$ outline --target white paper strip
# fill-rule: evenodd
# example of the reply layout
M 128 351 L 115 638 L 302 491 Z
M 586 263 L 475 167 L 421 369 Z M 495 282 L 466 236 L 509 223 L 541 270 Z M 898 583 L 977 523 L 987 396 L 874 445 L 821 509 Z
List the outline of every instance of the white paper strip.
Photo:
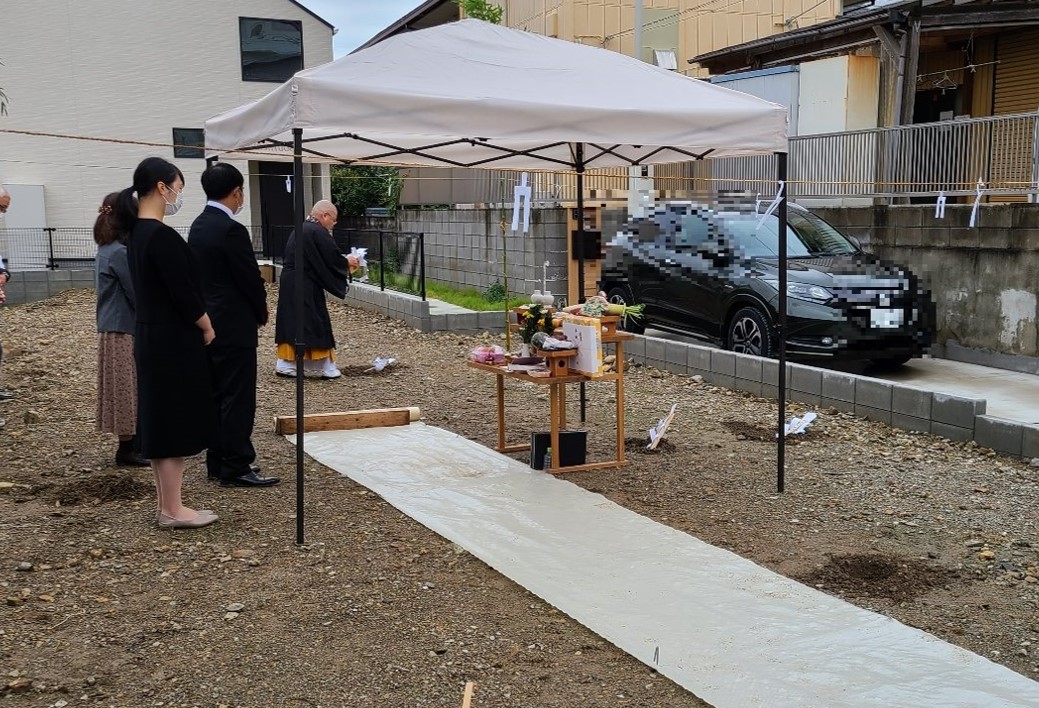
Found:
M 944 191 L 941 190 L 936 201 L 935 216 L 936 219 L 943 219 L 945 216 L 946 201 L 947 201 L 946 195 Z
M 756 228 L 760 229 L 768 217 L 772 215 L 778 207 L 782 199 L 785 187 L 785 182 L 781 180 L 778 183 L 778 190 L 773 200 L 762 216 Z
M 521 176 L 521 184 L 514 187 L 514 194 L 513 217 L 511 227 L 513 233 L 519 229 L 519 222 L 522 203 L 523 232 L 527 233 L 529 229 L 531 203 L 531 189 L 528 185 L 528 174 L 524 171 Z
M 972 211 L 970 216 L 969 227 L 974 228 L 976 224 L 980 203 L 983 193 L 984 185 L 983 181 L 979 177 L 976 190 L 976 198 L 973 205 Z

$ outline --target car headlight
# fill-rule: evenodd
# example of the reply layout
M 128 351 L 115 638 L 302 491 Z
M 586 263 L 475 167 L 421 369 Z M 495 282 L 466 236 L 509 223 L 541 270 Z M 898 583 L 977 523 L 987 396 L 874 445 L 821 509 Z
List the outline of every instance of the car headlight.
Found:
M 790 297 L 819 302 L 829 302 L 833 297 L 832 293 L 824 287 L 809 284 L 794 282 L 787 282 L 787 295 Z M 776 279 L 761 279 L 775 289 L 778 290 L 780 282 Z

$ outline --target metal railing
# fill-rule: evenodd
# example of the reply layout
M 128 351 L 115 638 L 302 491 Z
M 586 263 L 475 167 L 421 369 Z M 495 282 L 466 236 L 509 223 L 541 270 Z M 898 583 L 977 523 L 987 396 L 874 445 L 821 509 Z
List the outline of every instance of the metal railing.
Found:
M 345 255 L 354 247 L 367 249 L 368 270 L 361 277 L 361 282 L 378 283 L 381 290 L 408 292 L 426 299 L 425 260 L 425 234 L 372 229 L 336 228 L 332 236 Z M 93 239 L 93 227 L 48 227 L 44 228 L 0 228 L 0 253 L 10 271 L 34 271 L 64 269 L 90 269 L 94 267 L 97 249 Z M 291 226 L 250 227 L 254 251 L 258 257 L 279 263 L 283 261 L 285 245 L 292 230 Z M 187 237 L 188 227 L 176 228 L 182 236 Z
M 425 257 L 425 234 L 372 229 L 336 228 L 333 232 L 333 237 L 340 249 L 347 254 L 354 248 L 366 248 L 368 269 L 359 282 L 379 283 L 380 290 L 388 289 L 418 295 L 422 300 L 426 300 Z
M 1033 202 L 1039 194 L 1039 113 L 1028 113 L 793 137 L 789 139 L 788 195 L 797 198 L 861 197 L 866 198 L 935 197 L 943 192 L 948 196 L 975 195 L 979 179 L 984 185 L 985 195 L 1027 197 Z M 659 199 L 700 197 L 728 192 L 755 193 L 771 196 L 776 190 L 776 165 L 772 154 L 657 165 L 653 169 L 655 198 Z M 521 172 L 472 170 L 471 178 L 457 170 L 452 173 L 459 184 L 452 193 L 457 203 L 511 204 L 513 189 L 519 182 Z M 576 174 L 530 172 L 528 176 L 534 203 L 572 203 L 576 201 Z M 588 171 L 585 176 L 585 198 L 593 201 L 626 199 L 630 181 L 627 168 Z
M 333 237 L 342 252 L 347 255 L 352 248 L 366 248 L 368 269 L 360 278 L 360 282 L 378 283 L 381 290 L 392 290 L 419 295 L 424 301 L 426 293 L 424 235 L 420 233 L 400 232 L 394 230 L 338 227 L 333 230 Z M 286 244 L 293 229 L 289 226 L 253 226 L 251 230 L 254 249 L 258 256 L 279 263 L 283 263 Z

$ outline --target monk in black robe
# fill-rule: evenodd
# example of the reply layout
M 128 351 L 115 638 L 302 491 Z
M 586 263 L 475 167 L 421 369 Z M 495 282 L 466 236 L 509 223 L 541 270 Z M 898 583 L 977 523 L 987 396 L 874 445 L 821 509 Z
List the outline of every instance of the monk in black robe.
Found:
M 301 236 L 293 232 L 287 241 L 280 285 L 276 318 L 275 337 L 278 359 L 274 373 L 284 376 L 296 376 L 296 353 L 297 311 L 296 296 L 298 271 L 296 264 L 296 237 L 303 239 L 304 276 L 303 320 L 305 349 L 304 358 L 305 373 L 312 373 L 328 379 L 338 378 L 342 374 L 335 364 L 335 341 L 325 295 L 326 292 L 339 299 L 344 298 L 348 289 L 348 261 L 333 240 L 331 232 L 337 221 L 338 211 L 330 201 L 322 200 L 315 204 L 308 219 L 304 222 Z

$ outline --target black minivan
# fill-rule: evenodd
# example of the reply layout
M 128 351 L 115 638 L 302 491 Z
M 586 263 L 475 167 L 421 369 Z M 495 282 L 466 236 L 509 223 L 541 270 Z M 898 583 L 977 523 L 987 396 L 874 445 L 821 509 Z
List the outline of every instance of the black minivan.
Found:
M 649 216 L 628 222 L 607 247 L 600 286 L 612 303 L 645 304 L 644 317 L 633 325 L 629 318 L 627 330 L 639 332 L 649 327 L 707 338 L 735 352 L 771 357 L 777 353 L 778 263 L 778 218 L 747 211 L 717 211 L 691 203 L 673 202 L 657 206 Z M 904 267 L 888 263 L 866 253 L 827 222 L 803 208 L 791 203 L 788 208 L 787 326 L 786 347 L 790 358 L 832 358 L 869 360 L 880 366 L 897 366 L 926 352 L 932 340 L 935 317 L 934 302 L 918 277 Z

